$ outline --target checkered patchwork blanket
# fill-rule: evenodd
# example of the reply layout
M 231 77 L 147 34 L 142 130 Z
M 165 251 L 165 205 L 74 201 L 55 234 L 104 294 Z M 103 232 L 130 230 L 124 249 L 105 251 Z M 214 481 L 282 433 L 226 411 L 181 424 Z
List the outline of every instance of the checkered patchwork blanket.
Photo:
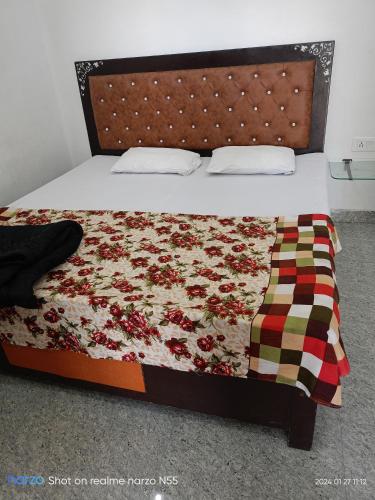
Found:
M 339 299 L 335 275 L 334 254 L 341 249 L 332 220 L 326 215 L 312 214 L 290 219 L 282 217 L 278 219 L 276 240 L 273 248 L 270 279 L 263 303 L 260 307 L 252 323 L 250 350 L 250 368 L 249 375 L 258 379 L 273 381 L 299 387 L 316 402 L 331 406 L 341 406 L 341 392 L 340 377 L 348 374 L 350 370 L 339 330 L 340 316 L 338 303 Z
M 32 310 L 16 307 L 0 309 L 0 341 L 42 349 L 64 349 L 84 353 L 94 358 L 107 358 L 224 376 L 250 377 L 298 387 L 318 403 L 333 406 L 341 405 L 340 377 L 350 372 L 340 336 L 338 298 L 333 259 L 339 245 L 332 222 L 327 215 L 305 215 L 293 218 L 225 217 L 198 215 L 133 212 L 0 209 L 0 225 L 43 224 L 69 219 L 82 225 L 85 234 L 77 253 L 36 283 L 33 289 L 39 301 L 39 309 Z

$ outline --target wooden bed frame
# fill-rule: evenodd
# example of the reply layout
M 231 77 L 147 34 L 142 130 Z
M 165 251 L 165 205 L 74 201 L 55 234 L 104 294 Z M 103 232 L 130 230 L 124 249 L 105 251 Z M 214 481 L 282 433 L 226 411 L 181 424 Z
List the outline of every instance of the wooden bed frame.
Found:
M 96 360 L 80 354 L 63 351 L 57 353 L 65 361 L 61 371 L 54 359 L 49 362 L 48 358 L 54 356 L 54 352 L 26 347 L 12 346 L 7 348 L 0 343 L 0 373 L 6 373 L 39 381 L 68 383 L 79 388 L 107 391 L 135 399 L 226 417 L 235 418 L 245 421 L 284 429 L 287 433 L 289 446 L 305 450 L 311 449 L 313 438 L 317 405 L 299 389 L 285 385 L 251 379 L 185 372 L 149 365 L 109 360 Z M 134 373 L 129 373 L 129 365 L 140 369 L 144 388 L 138 387 L 134 390 L 125 389 L 120 387 L 140 385 L 134 382 Z M 98 373 L 98 366 L 102 361 L 107 373 L 114 373 L 114 379 L 98 383 L 92 380 L 104 380 L 103 374 Z M 74 366 L 80 366 L 80 374 L 74 370 Z M 80 362 L 79 357 L 84 359 L 83 369 Z
M 297 154 L 323 151 L 334 46 L 334 41 L 148 57 L 76 62 L 76 70 L 92 154 L 121 154 L 129 147 L 136 145 L 182 147 L 198 151 L 202 155 L 209 155 L 215 147 L 231 144 L 278 144 L 293 147 Z M 248 378 L 227 377 L 178 371 L 160 367 L 107 360 L 96 360 L 76 353 L 62 352 L 58 356 L 50 351 L 43 351 L 43 361 L 36 349 L 14 346 L 8 347 L 0 344 L 0 371 L 39 380 L 65 381 L 80 386 L 112 391 L 133 398 L 281 428 L 287 430 L 289 446 L 309 450 L 312 446 L 317 405 L 300 390 L 294 387 Z M 264 100 L 251 101 L 251 89 L 242 90 L 244 71 L 250 71 L 264 85 Z M 157 128 L 156 133 L 145 126 L 150 118 L 149 101 L 153 103 L 152 112 L 162 111 L 166 118 Z M 222 130 L 207 133 L 203 104 L 205 94 L 207 99 L 210 118 L 214 123 L 223 124 Z M 137 111 L 138 103 L 133 101 L 126 107 L 133 86 L 142 89 L 134 96 L 143 96 L 142 113 Z M 234 129 L 229 138 L 225 128 L 227 116 L 239 122 L 238 133 Z M 254 105 L 246 107 L 234 99 L 234 92 L 249 99 Z M 202 135 L 189 131 L 192 121 L 206 130 Z M 212 95 L 208 97 L 203 88 L 208 79 L 213 82 Z M 189 119 L 177 121 L 180 110 L 188 110 Z M 182 96 L 179 84 L 185 79 L 188 83 Z M 302 76 L 302 86 L 292 77 L 294 73 Z M 170 98 L 176 98 L 178 105 L 170 108 Z M 126 134 L 126 125 L 131 122 L 131 134 Z M 300 101 L 293 101 L 293 93 L 300 96 Z M 241 129 L 249 127 L 246 138 Z M 232 83 L 233 78 L 239 82 L 236 88 Z M 254 110 L 259 113 L 256 119 L 252 118 Z M 164 125 L 175 119 L 172 127 Z M 257 107 L 257 102 L 268 104 Z M 106 120 L 113 120 L 107 127 Z M 182 144 L 180 138 L 188 138 Z M 83 363 L 77 361 L 80 355 Z

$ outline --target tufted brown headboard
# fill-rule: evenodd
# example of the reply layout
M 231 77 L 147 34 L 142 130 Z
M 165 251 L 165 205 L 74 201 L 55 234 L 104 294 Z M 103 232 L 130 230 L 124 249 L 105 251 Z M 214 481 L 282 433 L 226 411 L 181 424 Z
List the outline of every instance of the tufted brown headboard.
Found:
M 197 151 L 204 155 L 210 154 L 212 149 L 224 145 L 252 145 L 269 144 L 293 147 L 297 153 L 323 151 L 334 42 L 314 43 L 160 56 L 94 61 L 76 62 L 76 69 L 92 154 L 120 154 L 131 146 L 156 146 L 185 148 Z

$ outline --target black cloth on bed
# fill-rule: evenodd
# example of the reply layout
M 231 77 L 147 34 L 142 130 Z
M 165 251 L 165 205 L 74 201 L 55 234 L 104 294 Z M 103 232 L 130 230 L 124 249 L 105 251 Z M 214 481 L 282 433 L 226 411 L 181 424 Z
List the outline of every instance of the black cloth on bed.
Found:
M 77 222 L 67 220 L 44 225 L 8 226 L 0 226 L 0 307 L 16 305 L 27 308 L 38 308 L 38 303 L 33 290 L 33 284 L 47 272 L 63 262 L 76 251 L 80 244 L 83 234 L 82 228 Z

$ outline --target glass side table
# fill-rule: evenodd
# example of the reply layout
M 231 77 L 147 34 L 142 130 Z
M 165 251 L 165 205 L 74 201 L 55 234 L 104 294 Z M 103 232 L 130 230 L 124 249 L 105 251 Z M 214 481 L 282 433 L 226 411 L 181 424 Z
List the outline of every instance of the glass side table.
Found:
M 331 177 L 335 179 L 346 180 L 375 180 L 375 160 L 364 161 L 360 160 L 343 159 L 341 162 L 329 162 Z

